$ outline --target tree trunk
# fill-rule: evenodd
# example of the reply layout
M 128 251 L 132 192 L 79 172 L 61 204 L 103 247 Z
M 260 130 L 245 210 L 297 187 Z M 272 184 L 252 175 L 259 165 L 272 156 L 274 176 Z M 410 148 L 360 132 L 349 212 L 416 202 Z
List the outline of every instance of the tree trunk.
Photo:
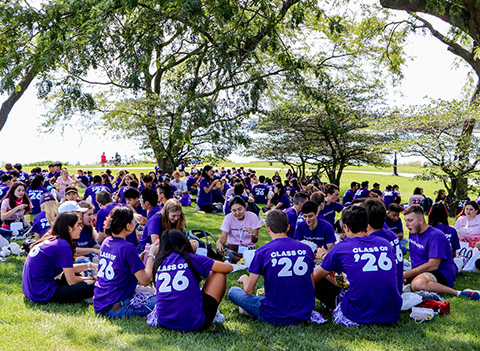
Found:
M 35 77 L 35 72 L 32 68 L 29 72 L 27 72 L 21 83 L 18 85 L 19 89 L 17 89 L 13 92 L 10 95 L 2 104 L 0 111 L 0 132 L 5 124 L 7 120 L 9 114 L 13 108 L 15 104 L 22 96 L 32 81 Z

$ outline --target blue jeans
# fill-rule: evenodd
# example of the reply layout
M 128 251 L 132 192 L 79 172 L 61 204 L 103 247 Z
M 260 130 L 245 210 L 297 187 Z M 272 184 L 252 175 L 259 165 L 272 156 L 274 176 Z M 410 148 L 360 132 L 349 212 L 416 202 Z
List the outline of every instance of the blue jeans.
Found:
M 401 239 L 400 241 L 401 249 L 404 256 L 408 251 L 407 244 L 408 246 L 409 241 L 406 239 Z
M 261 321 L 265 321 L 261 315 L 260 310 L 261 305 L 261 301 L 266 297 L 260 296 L 248 295 L 242 288 L 238 287 L 233 287 L 229 290 L 228 295 L 229 299 L 236 305 L 242 308 L 250 314 L 255 318 Z
M 145 316 L 151 312 L 154 308 L 156 303 L 156 296 L 152 296 L 148 298 L 148 300 L 143 306 L 139 307 L 135 307 L 131 306 L 130 302 L 133 296 L 119 302 L 115 303 L 111 310 L 105 313 L 109 317 L 114 319 L 119 318 L 135 316 Z

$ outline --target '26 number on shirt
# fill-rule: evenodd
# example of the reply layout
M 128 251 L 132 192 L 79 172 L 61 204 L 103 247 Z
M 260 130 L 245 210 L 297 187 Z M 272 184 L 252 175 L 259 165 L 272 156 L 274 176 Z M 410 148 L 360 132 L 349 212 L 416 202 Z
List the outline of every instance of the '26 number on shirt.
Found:
M 278 272 L 278 277 L 288 277 L 292 276 L 292 260 L 287 257 L 283 257 L 278 260 L 276 258 L 272 259 L 272 267 L 274 267 L 278 264 L 279 266 L 283 266 L 279 273 Z M 308 266 L 306 262 L 304 262 L 304 256 L 298 256 L 293 267 L 293 274 L 298 275 L 296 276 L 301 276 L 305 275 L 308 270 Z
M 189 281 L 187 277 L 183 275 L 185 272 L 185 270 L 181 270 L 176 272 L 172 282 L 170 281 L 172 280 L 170 274 L 166 272 L 163 272 L 157 275 L 157 282 L 163 281 L 158 289 L 159 292 L 172 292 L 172 286 L 175 291 L 182 291 L 186 289 L 189 285 Z
M 111 280 L 114 278 L 115 274 L 113 267 L 113 261 L 108 261 L 104 258 L 103 258 L 98 262 L 99 267 L 97 275 L 98 277 L 103 278 L 105 277 L 107 280 Z
M 392 263 L 391 259 L 387 257 L 387 252 L 382 252 L 379 257 L 377 263 L 377 257 L 371 253 L 355 254 L 354 256 L 355 262 L 366 260 L 367 261 L 362 270 L 364 272 L 371 272 L 378 271 L 378 267 L 385 271 L 389 271 L 392 267 Z

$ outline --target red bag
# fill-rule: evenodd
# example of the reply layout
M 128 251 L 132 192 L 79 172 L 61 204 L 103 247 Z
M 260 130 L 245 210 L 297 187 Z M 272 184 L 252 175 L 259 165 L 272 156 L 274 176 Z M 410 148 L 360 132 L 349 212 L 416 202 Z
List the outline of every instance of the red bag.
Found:
M 416 306 L 417 307 L 421 307 L 430 308 L 437 312 L 441 315 L 445 315 L 450 313 L 450 303 L 447 301 L 442 302 L 428 299 L 424 299 L 422 303 Z

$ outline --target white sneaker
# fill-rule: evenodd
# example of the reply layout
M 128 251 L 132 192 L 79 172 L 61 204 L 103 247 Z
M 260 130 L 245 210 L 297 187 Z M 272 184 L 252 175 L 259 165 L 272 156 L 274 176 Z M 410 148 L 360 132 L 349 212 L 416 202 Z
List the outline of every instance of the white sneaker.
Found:
M 12 254 L 18 256 L 19 256 L 23 255 L 24 252 L 17 243 L 12 242 L 11 244 L 10 242 L 9 248 Z
M 239 307 L 239 314 L 244 316 L 251 317 L 253 316 L 241 307 Z
M 217 309 L 217 311 L 215 317 L 213 321 L 213 324 L 218 324 L 223 323 L 226 319 L 224 315 Z
M 0 250 L 0 256 L 5 257 L 11 256 L 10 255 L 11 253 L 7 246 L 3 246 Z

